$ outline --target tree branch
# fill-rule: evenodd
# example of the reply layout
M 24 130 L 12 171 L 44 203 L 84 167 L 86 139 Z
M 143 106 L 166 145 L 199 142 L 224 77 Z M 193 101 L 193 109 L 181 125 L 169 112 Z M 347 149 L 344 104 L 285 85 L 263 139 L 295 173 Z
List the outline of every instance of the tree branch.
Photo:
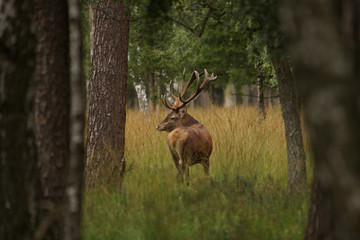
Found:
M 175 23 L 181 26 L 190 31 L 194 34 L 199 38 L 201 37 L 206 27 L 207 22 L 214 11 L 216 9 L 208 5 L 208 11 L 205 16 L 201 23 L 200 23 L 196 26 L 194 28 L 187 24 L 184 19 L 181 21 L 170 16 L 167 17 Z M 195 30 L 198 28 L 199 25 L 200 27 L 199 31 Z

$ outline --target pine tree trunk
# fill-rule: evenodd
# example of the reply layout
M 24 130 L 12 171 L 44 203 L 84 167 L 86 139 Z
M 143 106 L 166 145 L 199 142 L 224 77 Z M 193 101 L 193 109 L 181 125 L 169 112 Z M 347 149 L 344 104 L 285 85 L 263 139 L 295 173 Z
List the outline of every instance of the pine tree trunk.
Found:
M 34 33 L 31 26 L 34 21 L 33 7 L 34 3 L 31 1 L 0 1 L 0 24 L 1 28 L 0 35 L 0 153 L 0 239 L 5 240 L 31 239 L 36 228 L 37 224 L 37 195 L 39 187 L 36 161 L 36 152 L 32 128 L 31 95 L 31 90 L 33 83 L 33 73 L 35 69 L 35 48 L 36 42 Z
M 149 88 L 148 86 L 149 93 L 149 97 L 150 109 L 152 113 L 155 113 L 159 111 L 158 99 L 159 93 L 159 89 L 158 78 L 157 80 L 156 75 L 154 72 L 150 72 L 149 75 Z
M 258 98 L 258 118 L 262 120 L 266 118 L 265 104 L 264 95 L 264 89 L 263 87 L 264 77 L 259 74 L 257 80 Z
M 87 142 L 86 185 L 89 187 L 97 183 L 114 183 L 114 173 L 120 182 L 118 186 L 121 187 L 122 178 L 125 168 L 124 150 L 125 136 L 126 104 L 126 92 L 128 49 L 129 23 L 129 13 L 125 6 L 124 1 L 100 0 L 97 4 L 93 4 L 92 8 L 94 12 L 94 22 L 93 53 L 90 84 L 89 85 L 89 110 L 88 119 Z
M 70 95 L 69 76 L 69 45 L 68 22 L 68 8 L 67 1 L 57 0 L 53 1 L 41 0 L 36 0 L 36 26 L 38 42 L 37 45 L 37 58 L 35 78 L 36 82 L 35 103 L 34 107 L 35 113 L 35 130 L 36 142 L 38 153 L 38 162 L 40 173 L 40 179 L 42 187 L 41 207 L 43 220 L 42 224 L 47 226 L 37 237 L 41 238 L 41 235 L 45 235 L 50 238 L 55 239 L 62 239 L 63 222 L 61 218 L 61 211 L 63 204 L 69 154 L 69 118 L 70 104 L 69 99 Z M 50 216 L 53 216 L 50 221 L 45 219 Z
M 360 3 L 352 0 L 326 2 L 317 0 L 308 0 L 289 5 L 284 4 L 284 10 L 288 14 L 283 18 L 290 42 L 290 46 L 294 56 L 295 74 L 298 80 L 301 96 L 303 100 L 304 113 L 315 163 L 314 180 L 312 191 L 312 198 L 309 210 L 309 218 L 306 239 L 360 239 L 360 161 L 360 126 L 360 99 L 359 95 L 360 89 L 360 44 L 359 40 L 360 12 Z
M 331 212 L 334 206 L 332 206 L 328 198 L 320 190 L 324 188 L 319 184 L 322 184 L 319 178 L 319 175 L 316 170 L 314 173 L 314 177 L 312 185 L 311 193 L 309 210 L 308 215 L 308 221 L 305 235 L 305 239 L 309 240 L 322 239 L 333 239 L 332 237 L 334 234 L 333 229 L 334 231 L 334 223 Z
M 281 60 L 276 54 L 278 53 L 273 53 L 273 62 L 277 76 L 281 108 L 285 127 L 285 135 L 287 147 L 288 167 L 288 187 L 291 192 L 305 186 L 307 177 L 306 172 L 306 158 L 303 141 L 300 117 L 298 106 L 294 79 L 293 79 L 290 67 L 286 60 Z

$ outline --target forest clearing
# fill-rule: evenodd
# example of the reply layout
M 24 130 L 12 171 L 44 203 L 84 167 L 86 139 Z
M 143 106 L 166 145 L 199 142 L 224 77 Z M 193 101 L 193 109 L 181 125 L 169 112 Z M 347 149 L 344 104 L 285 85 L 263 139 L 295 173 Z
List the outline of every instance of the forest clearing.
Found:
M 289 194 L 287 190 L 287 161 L 283 122 L 279 107 L 267 107 L 267 119 L 259 120 L 256 107 L 241 107 L 225 108 L 213 106 L 207 109 L 189 108 L 188 112 L 207 127 L 213 138 L 214 149 L 210 161 L 210 178 L 206 177 L 200 164 L 190 167 L 190 187 L 176 182 L 176 170 L 166 143 L 167 133 L 155 131 L 155 127 L 167 113 L 164 109 L 158 114 L 145 115 L 137 110 L 127 110 L 125 152 L 128 169 L 125 173 L 122 194 L 117 191 L 116 179 L 109 179 L 109 183 L 84 192 L 83 229 L 85 239 L 232 239 L 293 239 L 303 239 L 306 223 L 310 188 L 294 195 Z M 308 169 L 310 174 L 312 165 L 309 160 Z M 112 169 L 108 169 L 110 175 Z
M 360 240 L 360 2 L 356 0 L 314 0 L 292 1 L 266 0 L 138 0 L 134 1 L 120 0 L 17 0 L 0 2 L 0 240 L 98 240 L 248 239 Z

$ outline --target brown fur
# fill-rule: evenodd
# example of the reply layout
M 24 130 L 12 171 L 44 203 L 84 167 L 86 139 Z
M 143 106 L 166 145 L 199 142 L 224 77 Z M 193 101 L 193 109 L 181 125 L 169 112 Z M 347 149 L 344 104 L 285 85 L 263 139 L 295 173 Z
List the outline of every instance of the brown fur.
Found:
M 207 129 L 203 125 L 193 118 L 190 114 L 186 113 L 186 109 L 181 109 L 179 112 L 171 111 L 168 115 L 156 128 L 157 130 L 170 132 L 167 141 L 176 167 L 178 171 L 177 179 L 182 181 L 184 173 L 188 181 L 189 175 L 189 166 L 199 163 L 203 165 L 204 171 L 206 175 L 209 175 L 209 160 L 212 150 L 212 139 Z

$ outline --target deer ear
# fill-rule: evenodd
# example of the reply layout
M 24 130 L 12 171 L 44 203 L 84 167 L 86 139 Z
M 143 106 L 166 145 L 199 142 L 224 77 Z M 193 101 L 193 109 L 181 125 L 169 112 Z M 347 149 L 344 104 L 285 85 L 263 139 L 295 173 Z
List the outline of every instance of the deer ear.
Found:
M 179 112 L 182 118 L 187 112 L 187 109 L 188 108 L 185 107 L 181 108 Z

